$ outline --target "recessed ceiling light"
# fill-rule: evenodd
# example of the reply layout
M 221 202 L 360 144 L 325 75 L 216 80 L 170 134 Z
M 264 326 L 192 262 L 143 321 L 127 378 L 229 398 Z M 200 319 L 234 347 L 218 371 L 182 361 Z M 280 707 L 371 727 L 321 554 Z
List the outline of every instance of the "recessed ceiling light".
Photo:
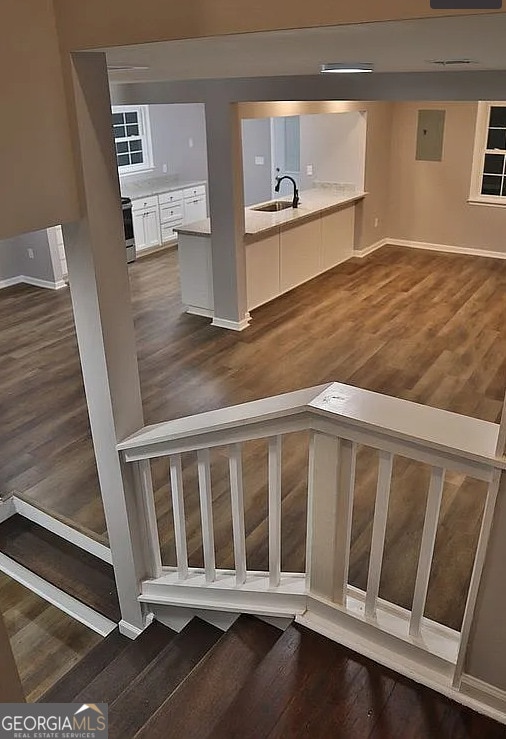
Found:
M 428 63 L 440 66 L 465 65 L 479 63 L 475 60 L 473 60 L 464 58 L 458 59 L 443 59 L 427 60 L 427 64 Z
M 127 71 L 148 70 L 150 66 L 139 66 L 123 64 L 114 64 L 106 66 L 109 71 Z
M 340 73 L 345 74 L 360 73 L 373 72 L 373 65 L 370 63 L 325 63 L 321 65 L 320 73 Z

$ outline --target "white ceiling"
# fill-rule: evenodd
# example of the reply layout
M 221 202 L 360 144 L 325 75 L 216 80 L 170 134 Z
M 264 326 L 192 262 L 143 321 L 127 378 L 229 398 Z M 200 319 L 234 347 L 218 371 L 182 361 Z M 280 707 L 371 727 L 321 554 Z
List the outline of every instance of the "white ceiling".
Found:
M 442 69 L 429 63 L 433 59 L 468 58 L 478 63 L 449 69 L 506 69 L 506 13 L 499 14 L 464 16 L 342 26 L 236 35 L 155 43 L 106 49 L 108 65 L 148 66 L 147 70 L 109 71 L 112 82 L 126 82 L 316 74 L 322 62 L 372 62 L 378 72 L 431 71 Z

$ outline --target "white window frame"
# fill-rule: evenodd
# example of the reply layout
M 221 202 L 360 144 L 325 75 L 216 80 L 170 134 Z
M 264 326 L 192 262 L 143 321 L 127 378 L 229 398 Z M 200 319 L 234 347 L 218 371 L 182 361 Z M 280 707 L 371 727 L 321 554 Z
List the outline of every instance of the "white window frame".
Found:
M 486 148 L 488 133 L 488 126 L 491 107 L 506 107 L 506 101 L 479 101 L 478 106 L 476 124 L 471 179 L 470 192 L 468 201 L 470 204 L 491 206 L 494 207 L 506 207 L 506 196 L 485 195 L 481 194 L 482 179 L 486 153 L 494 153 Z M 506 149 L 504 153 L 506 156 Z
M 112 107 L 112 113 L 119 113 L 136 112 L 138 116 L 139 126 L 139 137 L 142 141 L 142 150 L 144 159 L 143 163 L 118 166 L 118 172 L 121 177 L 125 175 L 134 174 L 138 174 L 152 171 L 154 168 L 153 153 L 149 112 L 149 106 L 145 105 L 116 105 Z

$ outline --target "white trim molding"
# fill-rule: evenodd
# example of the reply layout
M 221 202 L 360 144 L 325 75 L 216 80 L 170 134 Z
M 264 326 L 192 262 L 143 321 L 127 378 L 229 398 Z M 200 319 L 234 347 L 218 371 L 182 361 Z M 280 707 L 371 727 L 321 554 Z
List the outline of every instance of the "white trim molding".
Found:
M 467 674 L 463 674 L 461 678 L 461 691 L 466 694 L 482 703 L 493 706 L 506 717 L 506 692 L 471 675 Z M 506 718 L 499 719 L 502 723 L 506 723 Z
M 238 331 L 243 331 L 248 327 L 251 320 L 251 315 L 250 317 L 249 311 L 241 321 L 234 321 L 227 319 L 223 319 L 218 317 L 214 317 L 212 321 L 212 325 L 218 327 L 231 330 Z
M 67 593 L 48 582 L 6 555 L 0 553 L 0 570 L 13 579 L 65 613 L 104 637 L 113 631 L 117 625 L 112 621 Z
M 361 259 L 376 251 L 384 246 L 388 245 L 392 242 L 389 239 L 385 238 L 376 242 L 369 246 L 359 250 L 354 250 L 350 258 L 353 257 L 359 258 Z
M 151 612 L 147 612 L 145 616 L 144 626 L 140 628 L 128 622 L 123 619 L 119 622 L 118 627 L 120 633 L 130 639 L 133 640 L 137 639 L 148 627 L 152 623 L 154 619 L 154 614 Z
M 90 537 L 84 534 L 41 510 L 35 506 L 15 496 L 11 498 L 15 512 L 83 550 L 84 550 L 107 563 L 112 565 L 112 557 L 110 548 Z
M 19 275 L 14 277 L 9 278 L 0 281 L 0 289 L 5 288 L 19 284 L 27 284 L 33 286 L 54 290 L 58 290 L 67 287 L 68 283 L 63 280 L 54 281 L 44 280 L 23 275 Z
M 459 254 L 506 260 L 506 252 L 501 252 L 488 250 L 484 250 L 470 247 L 462 247 L 450 245 L 440 244 L 399 239 L 391 238 L 393 239 L 385 239 L 383 245 L 399 246 L 404 247 L 423 250 Z
M 308 596 L 308 609 L 304 614 L 294 616 L 296 622 L 404 676 L 501 723 L 506 724 L 506 701 L 502 702 L 506 696 L 495 688 L 466 675 L 462 676 L 462 682 L 468 688 L 465 692 L 451 686 L 451 668 L 431 655 L 415 655 L 412 645 L 398 641 L 394 642 L 388 634 L 379 634 L 378 630 L 342 614 L 336 614 L 335 608 L 327 608 Z
M 0 498 L 0 524 L 7 520 L 16 513 L 14 496 L 10 496 L 5 498 Z

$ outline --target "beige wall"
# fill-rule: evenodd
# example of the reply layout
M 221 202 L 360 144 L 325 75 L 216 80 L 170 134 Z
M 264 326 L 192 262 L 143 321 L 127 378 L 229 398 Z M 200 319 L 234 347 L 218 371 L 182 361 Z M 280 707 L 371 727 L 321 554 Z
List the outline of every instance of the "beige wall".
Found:
M 249 3 L 232 0 L 193 0 L 189 2 L 169 2 L 165 0 L 106 0 L 54 0 L 65 48 L 72 50 L 139 43 L 152 41 L 247 32 L 378 21 L 495 12 L 464 10 L 432 10 L 428 0 L 387 0 L 365 3 L 354 3 L 347 0 L 315 0 L 309 3 L 304 0 L 259 0 Z
M 31 231 L 77 217 L 78 211 L 74 174 L 58 44 L 51 0 L 2 0 L 2 37 L 0 45 L 0 88 L 2 92 L 2 113 L 0 117 L 0 239 Z
M 391 150 L 389 226 L 387 235 L 394 238 L 430 243 L 506 252 L 506 209 L 480 205 L 470 205 L 467 201 L 469 194 L 477 107 L 477 103 L 428 103 L 409 102 L 394 104 Z M 417 111 L 421 108 L 434 108 L 446 110 L 443 157 L 441 162 L 415 161 Z

